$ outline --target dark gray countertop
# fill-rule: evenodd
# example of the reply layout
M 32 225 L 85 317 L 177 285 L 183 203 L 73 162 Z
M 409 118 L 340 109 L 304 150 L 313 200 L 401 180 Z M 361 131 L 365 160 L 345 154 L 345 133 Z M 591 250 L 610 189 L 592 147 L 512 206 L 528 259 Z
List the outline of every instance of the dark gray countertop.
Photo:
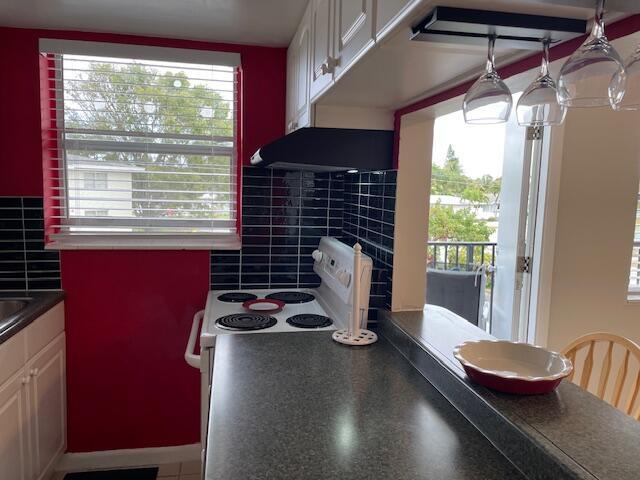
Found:
M 64 292 L 60 291 L 48 291 L 46 292 L 0 292 L 0 300 L 7 299 L 18 299 L 27 301 L 27 306 L 15 314 L 5 318 L 0 318 L 0 344 L 4 342 L 20 331 L 58 303 L 64 300 Z
M 582 472 L 576 472 L 577 476 L 589 475 L 602 480 L 640 480 L 640 423 L 568 381 L 564 381 L 554 393 L 540 396 L 518 396 L 498 393 L 470 382 L 461 366 L 453 356 L 453 347 L 464 341 L 492 337 L 454 314 L 439 307 L 429 306 L 422 312 L 383 313 L 386 317 L 415 339 L 457 376 L 478 396 L 551 454 L 557 457 L 567 456 L 566 465 L 577 464 Z
M 225 335 L 217 337 L 206 464 L 206 480 L 261 479 L 471 479 L 478 480 L 525 478 L 503 456 L 383 338 L 376 344 L 366 347 L 346 347 L 332 341 L 330 332 L 305 332 L 301 333 L 265 333 L 250 335 Z

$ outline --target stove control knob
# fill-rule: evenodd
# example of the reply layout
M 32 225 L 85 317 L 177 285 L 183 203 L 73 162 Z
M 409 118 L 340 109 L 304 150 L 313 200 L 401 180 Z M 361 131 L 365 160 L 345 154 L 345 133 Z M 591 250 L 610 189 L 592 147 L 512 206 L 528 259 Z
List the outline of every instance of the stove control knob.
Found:
M 345 287 L 348 287 L 350 283 L 351 278 L 351 274 L 347 271 L 345 270 L 341 270 L 337 272 L 337 278 L 340 283 Z
M 322 252 L 318 250 L 314 250 L 312 254 L 312 259 L 313 257 L 314 261 L 320 263 L 323 257 L 323 253 Z

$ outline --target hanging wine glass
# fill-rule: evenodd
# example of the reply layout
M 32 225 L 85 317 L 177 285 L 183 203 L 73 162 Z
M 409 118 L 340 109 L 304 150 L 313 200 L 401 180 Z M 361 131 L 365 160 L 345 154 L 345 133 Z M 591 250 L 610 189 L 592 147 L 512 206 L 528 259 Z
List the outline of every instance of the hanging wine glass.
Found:
M 609 42 L 605 35 L 604 12 L 604 0 L 598 0 L 592 32 L 585 42 L 575 51 L 562 67 L 558 83 L 558 100 L 561 105 L 569 107 L 591 107 L 608 106 L 618 103 L 624 94 L 626 79 L 623 63 L 618 53 Z
M 489 40 L 488 53 L 485 73 L 475 82 L 466 94 L 463 103 L 463 113 L 466 124 L 488 124 L 503 123 L 508 120 L 513 105 L 512 95 L 509 89 L 499 76 L 495 68 L 495 59 L 494 52 L 496 37 L 490 35 Z
M 626 83 L 626 87 L 622 96 L 612 103 L 614 110 L 640 110 L 640 43 L 635 52 L 626 60 L 625 64 L 624 75 L 615 74 L 611 84 L 617 85 Z M 617 86 L 615 88 L 621 88 Z
M 558 103 L 556 85 L 549 72 L 549 47 L 550 41 L 545 39 L 543 42 L 543 56 L 540 71 L 538 76 L 533 82 L 524 92 L 520 98 L 517 105 L 516 112 L 519 125 L 535 127 L 544 126 L 557 125 L 562 123 L 566 114 L 566 108 Z

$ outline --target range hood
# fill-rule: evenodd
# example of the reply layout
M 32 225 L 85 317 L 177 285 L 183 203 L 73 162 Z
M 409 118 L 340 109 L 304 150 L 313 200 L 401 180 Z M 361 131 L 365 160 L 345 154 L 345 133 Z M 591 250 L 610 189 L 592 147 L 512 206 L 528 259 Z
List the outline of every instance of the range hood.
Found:
M 251 165 L 285 169 L 319 171 L 341 171 L 353 169 L 364 170 L 387 170 L 393 168 L 393 131 L 378 130 L 309 127 L 299 129 L 260 148 L 251 158 Z

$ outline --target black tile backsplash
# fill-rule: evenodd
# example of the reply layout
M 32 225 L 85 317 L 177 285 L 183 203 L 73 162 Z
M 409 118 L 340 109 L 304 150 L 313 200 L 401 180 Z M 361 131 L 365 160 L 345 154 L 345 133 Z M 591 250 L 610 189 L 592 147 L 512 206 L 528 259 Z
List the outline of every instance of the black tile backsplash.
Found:
M 344 196 L 342 240 L 349 244 L 360 242 L 364 252 L 372 258 L 374 266 L 372 276 L 369 317 L 370 322 L 377 320 L 377 310 L 381 308 L 390 308 L 394 245 L 395 207 L 397 170 L 390 170 L 381 172 L 363 172 L 346 174 L 344 178 Z
M 263 288 L 311 288 L 319 285 L 320 279 L 313 271 L 313 262 L 311 254 L 323 236 L 341 237 L 343 216 L 344 173 L 320 173 L 305 171 L 292 171 L 245 167 L 243 171 L 242 216 L 242 251 L 213 250 L 211 254 L 211 289 Z
M 376 321 L 378 308 L 390 308 L 395 214 L 396 171 L 366 172 L 353 174 L 302 172 L 245 167 L 243 172 L 242 251 L 211 251 L 211 289 L 269 288 L 311 288 L 319 285 L 320 279 L 313 271 L 312 251 L 316 248 L 322 236 L 334 236 L 349 244 L 360 243 L 364 252 L 372 258 L 374 263 L 370 303 L 369 319 Z
M 44 250 L 44 235 L 43 202 L 41 197 L 0 197 L 0 291 L 51 290 L 60 290 L 60 264 L 58 251 Z

